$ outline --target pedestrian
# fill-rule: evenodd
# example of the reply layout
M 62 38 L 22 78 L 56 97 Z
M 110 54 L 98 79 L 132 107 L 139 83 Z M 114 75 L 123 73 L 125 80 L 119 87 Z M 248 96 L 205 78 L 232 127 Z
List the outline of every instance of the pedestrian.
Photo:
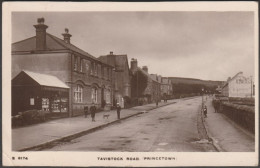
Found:
M 207 118 L 207 109 L 206 104 L 203 109 L 203 113 L 205 118 Z
M 120 119 L 120 114 L 121 108 L 118 102 L 116 107 L 117 113 L 117 118 Z
M 96 108 L 94 103 L 93 102 L 91 108 L 90 106 L 90 110 L 92 121 L 93 122 L 95 122 L 95 118 Z
M 87 118 L 88 112 L 88 106 L 84 106 L 84 110 L 85 118 Z
M 220 103 L 219 100 L 215 100 L 214 103 L 214 108 L 216 113 L 220 112 L 219 111 L 219 107 Z
M 158 107 L 158 99 L 156 99 L 156 107 Z

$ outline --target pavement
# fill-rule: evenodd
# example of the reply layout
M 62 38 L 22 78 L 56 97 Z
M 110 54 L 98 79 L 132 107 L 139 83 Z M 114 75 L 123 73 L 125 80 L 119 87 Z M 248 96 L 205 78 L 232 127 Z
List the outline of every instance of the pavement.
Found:
M 12 129 L 12 151 L 20 151 L 33 150 L 36 148 L 40 148 L 55 142 L 61 140 L 68 138 L 75 138 L 102 128 L 109 125 L 124 119 L 140 114 L 153 109 L 157 108 L 154 102 L 153 104 L 149 104 L 141 106 L 137 106 L 129 109 L 121 109 L 121 119 L 117 120 L 117 114 L 115 110 L 107 111 L 96 113 L 95 120 L 97 121 L 92 123 L 90 115 L 85 119 L 84 115 L 70 118 L 65 118 L 54 120 L 49 121 L 42 123 L 31 125 L 24 127 L 16 128 Z M 157 105 L 160 107 L 174 103 L 179 100 L 168 100 L 168 103 L 161 102 Z M 109 118 L 103 118 L 103 114 L 109 114 Z
M 228 117 L 221 113 L 215 113 L 214 110 L 212 103 L 212 99 L 210 97 L 206 102 L 208 115 L 204 123 L 209 137 L 212 138 L 214 146 L 221 152 L 254 152 L 255 150 L 255 136 L 238 125 L 228 118 Z

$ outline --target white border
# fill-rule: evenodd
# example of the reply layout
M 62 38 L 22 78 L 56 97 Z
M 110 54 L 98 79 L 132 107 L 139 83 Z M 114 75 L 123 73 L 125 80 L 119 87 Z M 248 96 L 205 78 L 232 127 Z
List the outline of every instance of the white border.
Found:
M 258 79 L 259 72 L 258 61 L 258 6 L 257 2 L 141 2 L 137 3 L 125 2 L 4 2 L 3 5 L 2 22 L 3 28 L 2 36 L 3 34 L 2 72 L 3 81 L 2 82 L 3 100 L 2 105 L 3 123 L 2 127 L 3 137 L 3 164 L 7 166 L 153 166 L 151 167 L 160 166 L 254 166 L 258 165 L 258 111 L 258 103 L 256 106 L 256 119 L 255 152 L 233 152 L 219 153 L 185 152 L 156 152 L 152 153 L 142 152 L 60 152 L 11 152 L 11 96 L 11 39 L 11 12 L 16 11 L 254 11 L 255 13 L 255 84 L 256 94 L 255 98 L 257 103 L 259 98 L 258 91 L 259 86 Z M 141 157 L 145 156 L 176 157 L 175 161 L 121 161 L 97 161 L 97 158 L 102 156 L 115 157 Z M 30 160 L 14 161 L 10 158 L 13 156 L 27 156 Z

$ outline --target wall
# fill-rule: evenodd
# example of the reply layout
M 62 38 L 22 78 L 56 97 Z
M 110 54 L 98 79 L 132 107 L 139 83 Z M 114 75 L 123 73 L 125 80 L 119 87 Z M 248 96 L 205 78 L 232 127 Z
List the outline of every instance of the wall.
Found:
M 69 65 L 69 57 L 68 53 L 50 53 L 46 54 L 16 54 L 12 55 L 12 78 L 13 78 L 22 70 L 26 70 L 41 73 L 53 75 L 57 77 L 61 80 L 65 82 L 69 81 L 69 76 L 70 72 Z
M 240 75 L 238 76 L 234 79 L 229 82 L 229 97 L 249 97 L 251 96 L 252 84 L 250 78 L 246 78 L 243 76 Z
M 253 107 L 250 108 L 250 107 L 235 105 L 227 102 L 223 102 L 221 108 L 221 112 L 227 116 L 232 120 L 234 121 L 239 125 L 246 129 L 252 133 L 255 133 L 255 113 Z
M 93 87 L 97 88 L 97 97 L 98 97 L 96 105 L 97 109 L 101 108 L 101 102 L 102 104 L 101 95 L 101 91 L 103 87 L 104 89 L 104 98 L 106 101 L 106 94 L 109 89 L 110 91 L 110 99 L 109 103 L 106 104 L 106 109 L 110 108 L 112 104 L 112 91 L 113 93 L 112 84 L 112 80 L 111 75 L 109 79 L 107 75 L 107 70 L 108 66 L 103 65 L 105 68 L 104 72 L 104 76 L 101 75 L 101 63 L 96 61 L 90 60 L 85 57 L 79 56 L 81 55 L 72 54 L 71 57 L 71 67 L 73 67 L 74 67 L 75 55 L 78 61 L 77 71 L 73 68 L 72 75 L 72 80 L 70 85 L 71 89 L 71 100 L 72 112 L 73 110 L 72 116 L 75 116 L 80 115 L 84 113 L 84 106 L 86 106 L 90 107 L 92 104 L 92 89 Z M 82 102 L 75 102 L 74 97 L 74 89 L 78 84 L 82 86 L 83 90 L 83 98 Z M 97 73 L 91 73 L 91 62 L 95 62 L 98 68 L 97 69 Z M 79 61 L 81 59 L 83 59 L 82 66 L 82 71 L 80 71 L 80 66 Z M 111 67 L 109 67 L 110 71 L 111 74 Z

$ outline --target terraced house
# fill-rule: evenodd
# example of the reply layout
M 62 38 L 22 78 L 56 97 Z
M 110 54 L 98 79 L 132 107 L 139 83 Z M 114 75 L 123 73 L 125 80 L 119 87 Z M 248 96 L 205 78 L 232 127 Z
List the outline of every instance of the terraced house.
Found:
M 131 72 L 129 68 L 127 55 L 125 54 L 121 54 L 119 55 L 112 52 L 109 53 L 111 54 L 101 56 L 98 58 L 102 61 L 114 67 L 115 76 L 114 81 L 116 81 L 112 84 L 114 84 L 114 102 L 115 102 L 119 103 L 122 108 L 123 108 L 128 105 L 129 102 L 127 102 L 131 97 Z
M 72 44 L 71 39 L 72 36 L 67 28 L 63 34 L 62 32 L 63 40 L 46 32 L 48 26 L 44 24 L 44 18 L 38 19 L 38 24 L 34 25 L 36 31 L 36 35 L 21 41 L 12 44 L 12 79 L 23 70 L 26 70 L 32 72 L 55 76 L 69 87 L 69 97 L 66 103 L 68 107 L 66 113 L 71 116 L 82 114 L 84 106 L 89 106 L 94 102 L 100 109 L 103 105 L 106 108 L 110 108 L 112 103 L 113 91 L 112 83 L 113 75 L 113 66 L 102 62 L 95 57 Z M 47 111 L 54 114 L 55 112 L 62 113 L 61 111 L 54 108 L 60 108 L 61 101 L 55 99 L 56 94 L 53 99 L 42 99 L 42 106 Z

